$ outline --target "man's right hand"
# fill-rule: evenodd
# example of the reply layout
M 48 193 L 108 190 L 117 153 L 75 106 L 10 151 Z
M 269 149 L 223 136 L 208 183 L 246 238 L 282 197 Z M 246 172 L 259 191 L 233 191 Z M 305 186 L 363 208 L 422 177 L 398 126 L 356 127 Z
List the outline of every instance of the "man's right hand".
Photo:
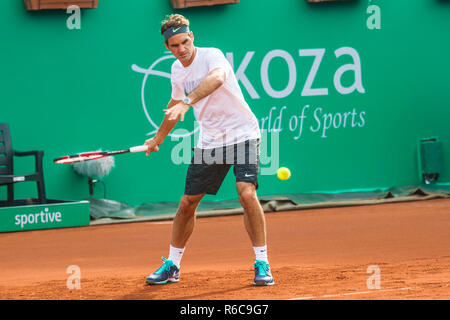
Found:
M 147 157 L 151 152 L 155 152 L 159 151 L 159 145 L 154 138 L 152 138 L 147 140 L 146 140 L 144 144 L 148 146 L 148 150 L 146 152 Z

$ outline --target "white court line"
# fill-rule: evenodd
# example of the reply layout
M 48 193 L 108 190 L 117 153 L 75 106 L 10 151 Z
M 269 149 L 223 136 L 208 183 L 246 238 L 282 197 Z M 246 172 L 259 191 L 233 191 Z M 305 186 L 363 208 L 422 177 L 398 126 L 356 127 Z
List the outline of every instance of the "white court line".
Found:
M 411 288 L 398 288 L 394 289 L 375 289 L 370 291 L 354 292 L 345 293 L 339 294 L 332 294 L 317 296 L 311 296 L 299 297 L 287 299 L 288 300 L 306 300 L 311 299 L 330 298 L 344 296 L 356 295 L 369 294 L 381 292 L 399 291 L 412 290 Z

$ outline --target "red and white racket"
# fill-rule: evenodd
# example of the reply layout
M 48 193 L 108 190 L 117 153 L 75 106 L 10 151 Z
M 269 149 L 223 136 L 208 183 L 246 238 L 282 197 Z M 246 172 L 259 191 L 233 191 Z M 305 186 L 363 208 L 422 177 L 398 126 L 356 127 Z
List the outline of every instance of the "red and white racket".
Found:
M 147 145 L 140 145 L 142 146 L 137 146 L 122 150 L 110 151 L 85 152 L 72 155 L 68 155 L 54 159 L 53 162 L 56 164 L 68 164 L 76 162 L 91 160 L 94 160 L 110 156 L 127 153 L 145 152 L 149 149 Z

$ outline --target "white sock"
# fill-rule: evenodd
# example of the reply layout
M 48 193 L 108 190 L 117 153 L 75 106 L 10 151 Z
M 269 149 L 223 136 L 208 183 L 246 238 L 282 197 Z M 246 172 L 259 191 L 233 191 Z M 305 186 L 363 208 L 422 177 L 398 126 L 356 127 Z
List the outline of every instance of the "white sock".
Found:
M 256 260 L 260 260 L 264 261 L 268 263 L 267 246 L 262 246 L 260 247 L 253 247 L 255 254 L 255 258 Z
M 170 245 L 170 248 L 168 260 L 170 260 L 179 268 L 180 268 L 180 264 L 185 248 L 176 248 Z

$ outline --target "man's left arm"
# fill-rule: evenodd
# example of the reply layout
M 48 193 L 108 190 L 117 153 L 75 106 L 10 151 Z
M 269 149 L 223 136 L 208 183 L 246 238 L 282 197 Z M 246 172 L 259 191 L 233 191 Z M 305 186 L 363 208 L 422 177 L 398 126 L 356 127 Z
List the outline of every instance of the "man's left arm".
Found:
M 198 86 L 198 87 L 187 96 L 191 101 L 191 105 L 197 103 L 197 102 L 213 93 L 216 90 L 225 83 L 226 77 L 226 71 L 222 68 L 216 68 L 209 73 L 206 77 Z M 190 105 L 180 102 L 177 104 L 169 109 L 164 110 L 169 120 L 176 120 L 180 116 L 183 122 L 185 113 L 189 110 Z

